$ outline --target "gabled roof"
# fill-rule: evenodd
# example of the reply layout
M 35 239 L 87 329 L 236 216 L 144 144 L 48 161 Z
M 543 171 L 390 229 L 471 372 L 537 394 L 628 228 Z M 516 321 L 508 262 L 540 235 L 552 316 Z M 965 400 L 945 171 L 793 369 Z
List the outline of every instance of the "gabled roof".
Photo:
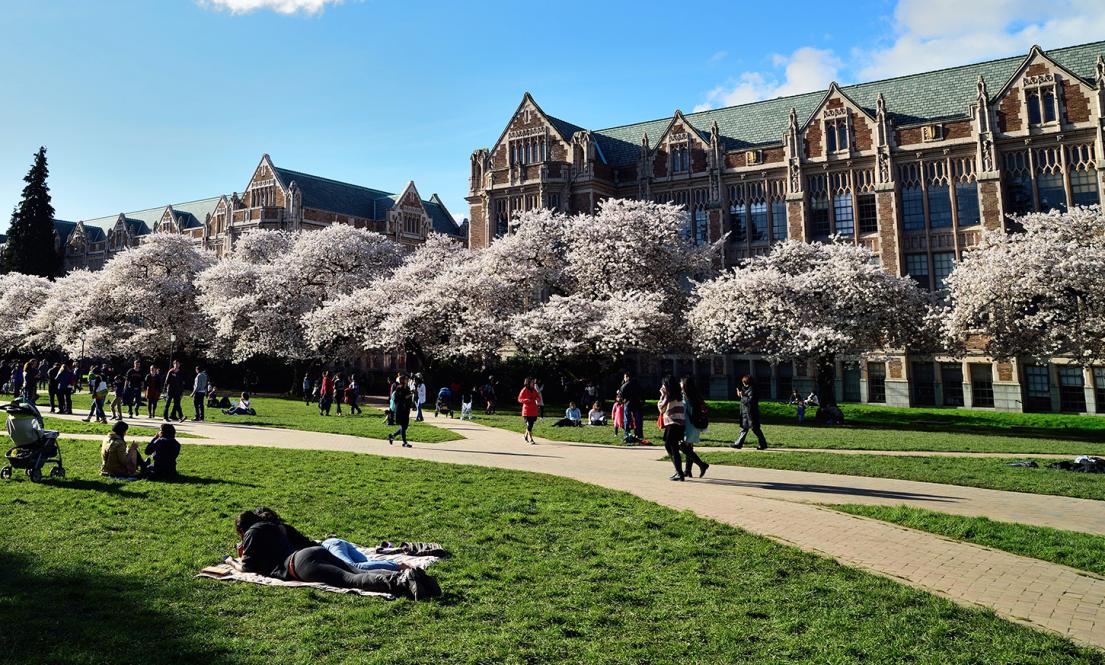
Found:
M 338 181 L 275 166 L 274 170 L 283 183 L 288 187 L 294 181 L 302 193 L 302 201 L 304 206 L 326 211 L 372 219 L 382 219 L 383 212 L 378 210 L 378 201 L 392 195 L 388 192 Z
M 881 92 L 885 99 L 888 119 L 897 126 L 916 124 L 966 116 L 970 105 L 977 98 L 976 81 L 981 74 L 994 90 L 998 90 L 1013 76 L 1025 60 L 1024 54 L 1011 57 L 888 79 L 839 87 L 841 91 L 869 114 L 875 114 L 877 96 Z M 795 107 L 801 125 L 805 125 L 826 95 L 824 90 L 688 114 L 684 117 L 695 128 L 708 127 L 716 120 L 725 149 L 741 149 L 753 146 L 779 143 L 787 129 L 790 109 Z M 673 120 L 669 117 L 592 131 L 609 164 L 619 166 L 634 164 L 639 156 L 642 137 L 646 132 L 654 144 Z M 1105 52 L 1105 40 L 1046 51 L 1048 57 L 1087 83 L 1094 80 L 1096 56 Z
M 171 205 L 177 222 L 182 228 L 193 228 L 204 223 L 207 214 L 213 211 L 222 197 L 213 197 L 189 202 Z M 160 220 L 167 206 L 162 205 L 158 207 L 123 213 L 128 229 L 134 235 L 143 235 L 152 231 Z M 86 229 L 94 227 L 105 231 L 114 228 L 119 218 L 118 214 L 103 217 L 83 220 Z
M 430 218 L 433 230 L 439 233 L 456 236 L 464 236 L 463 232 L 436 193 L 428 200 L 423 200 L 423 204 Z
M 54 230 L 63 246 L 67 242 L 70 235 L 77 225 L 75 222 L 63 220 L 55 219 L 53 223 L 54 225 Z

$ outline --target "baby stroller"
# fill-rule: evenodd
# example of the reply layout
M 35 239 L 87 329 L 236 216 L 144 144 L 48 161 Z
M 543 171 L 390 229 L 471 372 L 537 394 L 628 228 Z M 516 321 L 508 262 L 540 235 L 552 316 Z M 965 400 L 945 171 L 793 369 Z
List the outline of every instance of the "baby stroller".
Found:
M 0 406 L 8 415 L 7 424 L 7 432 L 14 446 L 8 450 L 5 456 L 9 463 L 0 469 L 0 479 L 11 479 L 14 469 L 24 469 L 29 478 L 34 482 L 42 481 L 42 467 L 52 461 L 55 465 L 50 471 L 50 477 L 57 478 L 64 477 L 65 473 L 57 440 L 59 435 L 57 431 L 45 430 L 42 416 L 34 404 L 17 398 L 9 404 Z

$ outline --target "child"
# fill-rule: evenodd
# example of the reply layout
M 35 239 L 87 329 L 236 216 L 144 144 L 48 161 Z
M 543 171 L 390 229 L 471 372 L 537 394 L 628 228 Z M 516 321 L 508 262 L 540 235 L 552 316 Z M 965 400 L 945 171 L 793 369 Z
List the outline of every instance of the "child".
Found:
M 601 409 L 598 401 L 594 401 L 591 409 L 588 414 L 589 424 L 593 426 L 604 426 L 606 423 L 606 418 L 604 413 Z
M 624 407 L 624 403 L 619 392 L 618 391 L 612 409 L 612 417 L 614 428 L 614 434 L 616 437 L 619 433 L 619 428 L 624 429 L 626 425 L 624 421 L 625 414 Z
M 472 410 L 473 398 L 471 393 L 465 393 L 462 397 L 460 420 L 472 420 Z
M 565 412 L 565 416 L 552 425 L 555 427 L 569 427 L 582 426 L 582 416 L 580 411 L 575 402 L 573 400 L 569 405 Z

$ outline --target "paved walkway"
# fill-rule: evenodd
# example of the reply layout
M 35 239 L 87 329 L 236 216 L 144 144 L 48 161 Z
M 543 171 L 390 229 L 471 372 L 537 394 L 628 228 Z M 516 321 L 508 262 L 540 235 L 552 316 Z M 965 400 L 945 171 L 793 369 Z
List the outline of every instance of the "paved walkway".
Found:
M 660 460 L 663 450 L 655 447 L 630 448 L 542 441 L 537 447 L 522 443 L 521 434 L 452 420 L 430 422 L 465 436 L 467 440 L 417 445 L 411 449 L 359 437 L 216 423 L 183 423 L 178 429 L 205 437 L 184 442 L 207 445 L 248 445 L 357 452 L 548 473 L 625 491 L 661 504 L 699 514 L 964 603 L 989 607 L 1006 618 L 1064 634 L 1077 641 L 1105 648 L 1105 579 L 1072 569 L 839 512 L 816 505 L 829 503 L 904 504 L 947 512 L 1105 535 L 1103 502 L 916 482 L 778 470 L 712 466 L 706 479 L 677 483 L 666 480 L 673 468 Z

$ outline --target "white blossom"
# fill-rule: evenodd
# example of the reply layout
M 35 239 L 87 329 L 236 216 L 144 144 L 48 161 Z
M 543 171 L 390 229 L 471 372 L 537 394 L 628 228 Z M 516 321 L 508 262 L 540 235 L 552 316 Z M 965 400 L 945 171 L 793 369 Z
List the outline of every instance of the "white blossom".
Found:
M 35 348 L 27 343 L 30 332 L 29 323 L 37 311 L 42 308 L 48 296 L 52 284 L 47 278 L 19 273 L 0 274 L 0 311 L 3 317 L 3 324 L 0 328 L 0 349 L 7 353 L 22 348 Z M 41 346 L 45 349 L 52 348 L 52 342 Z

